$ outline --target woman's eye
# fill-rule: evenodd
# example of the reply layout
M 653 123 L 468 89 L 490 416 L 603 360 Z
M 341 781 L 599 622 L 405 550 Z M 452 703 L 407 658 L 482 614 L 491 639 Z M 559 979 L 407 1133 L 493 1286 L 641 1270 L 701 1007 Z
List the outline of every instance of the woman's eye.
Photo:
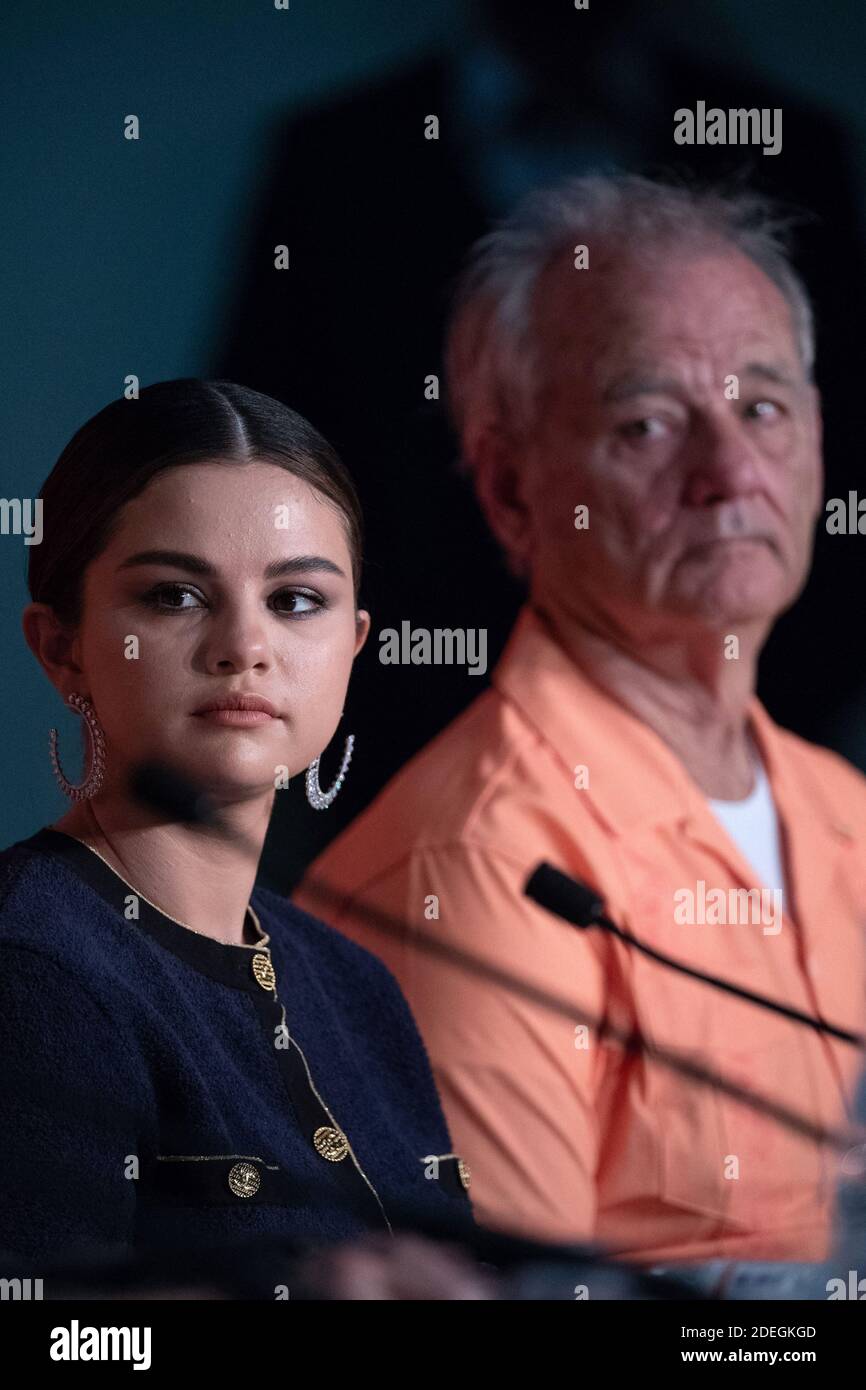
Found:
M 187 611 L 190 606 L 179 604 L 169 600 L 178 595 L 183 596 L 201 597 L 197 592 L 188 586 L 179 584 L 162 584 L 157 586 L 144 595 L 144 601 L 154 608 L 165 611 Z
M 161 612 L 177 612 L 192 611 L 207 602 L 198 591 L 184 584 L 167 583 L 156 586 L 143 596 L 143 601 L 151 607 Z M 316 594 L 293 590 L 284 590 L 273 596 L 271 602 L 276 612 L 284 616 L 301 616 L 325 607 L 325 600 Z M 187 597 L 200 601 L 191 603 L 182 602 Z
M 324 606 L 324 600 L 315 594 L 294 590 L 284 590 L 274 596 L 274 603 L 283 600 L 293 605 L 289 610 L 278 607 L 276 611 L 286 613 L 290 615 L 307 613 L 315 611 Z

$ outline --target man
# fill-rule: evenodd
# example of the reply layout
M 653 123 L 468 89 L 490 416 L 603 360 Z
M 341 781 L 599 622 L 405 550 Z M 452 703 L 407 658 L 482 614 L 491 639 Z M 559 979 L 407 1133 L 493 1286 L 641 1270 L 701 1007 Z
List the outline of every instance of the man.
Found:
M 840 758 L 777 727 L 754 695 L 758 658 L 774 622 L 803 589 L 823 493 L 810 305 L 762 205 L 750 195 L 691 191 L 622 175 L 581 178 L 532 198 L 477 248 L 459 293 L 448 346 L 452 408 L 481 507 L 513 571 L 525 577 L 529 597 L 487 692 L 409 764 L 311 870 L 300 901 L 379 954 L 399 978 L 427 1043 L 457 1150 L 468 1159 L 479 1219 L 554 1240 L 592 1237 L 636 1261 L 821 1260 L 827 1253 L 838 1160 L 835 1150 L 661 1064 L 647 1049 L 671 1049 L 826 1128 L 844 1124 L 859 1068 L 857 1050 L 667 969 L 599 931 L 578 932 L 526 900 L 522 886 L 542 859 L 593 885 L 616 923 L 687 963 L 856 1032 L 866 1021 L 866 780 Z M 421 948 L 428 935 L 574 1003 L 574 1021 Z M 648 1047 L 626 1050 L 587 1019 L 635 1033 Z M 406 923 L 399 941 L 375 931 L 377 908 Z M 804 650 L 804 670 L 821 657 Z
M 525 0 L 469 0 L 441 48 L 280 115 L 261 162 L 262 197 L 252 225 L 239 223 L 226 325 L 208 373 L 274 395 L 307 416 L 339 449 L 354 477 L 365 509 L 365 601 L 381 629 L 396 628 L 410 614 L 415 625 L 485 627 L 490 655 L 501 652 L 522 594 L 505 572 L 465 482 L 450 465 L 452 447 L 440 393 L 443 314 L 467 247 L 532 187 L 603 167 L 662 167 L 683 156 L 701 180 L 720 180 L 750 169 L 766 192 L 815 211 L 797 249 L 821 324 L 824 407 L 834 424 L 824 447 L 828 495 L 846 497 L 860 478 L 848 441 L 862 429 L 860 390 L 866 357 L 846 325 L 866 321 L 866 258 L 849 130 L 830 101 L 805 101 L 800 54 L 814 11 L 804 0 L 785 7 L 788 58 L 782 63 L 767 7 L 754 5 L 745 66 L 742 34 L 731 42 L 727 0 L 703 0 L 697 46 L 691 0 L 606 0 L 578 13 L 571 4 L 527 4 Z M 327 816 L 298 816 L 294 797 L 278 798 L 262 864 L 273 885 L 290 892 L 312 860 L 402 765 L 475 697 L 481 685 L 454 664 L 428 667 L 422 699 L 416 697 L 417 670 L 362 660 L 353 672 L 350 712 L 363 735 L 349 780 Z M 782 625 L 761 661 L 763 689 L 776 715 L 813 739 L 856 748 L 856 737 L 845 738 L 842 711 L 859 697 L 862 672 L 848 657 L 843 615 L 847 594 L 866 583 L 866 551 L 821 533 L 815 559 L 821 576 L 799 608 L 796 628 Z M 674 111 L 694 107 L 696 93 L 711 107 L 785 111 L 781 152 L 766 158 L 758 146 L 673 145 Z M 803 633 L 825 644 L 821 681 L 785 682 Z M 827 25 L 823 58 L 843 87 L 846 53 L 834 57 L 832 43 L 857 51 L 850 31 Z M 291 273 L 279 270 L 260 248 L 286 243 L 291 249 Z M 438 116 L 438 131 L 424 130 L 427 116 Z

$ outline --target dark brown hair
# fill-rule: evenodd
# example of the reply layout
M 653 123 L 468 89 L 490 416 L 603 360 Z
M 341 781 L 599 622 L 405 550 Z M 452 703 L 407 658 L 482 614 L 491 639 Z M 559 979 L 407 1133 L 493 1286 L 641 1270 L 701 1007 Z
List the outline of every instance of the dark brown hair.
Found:
M 260 461 L 275 464 L 311 485 L 343 514 L 351 557 L 356 601 L 360 582 L 362 525 L 360 505 L 351 478 L 335 451 L 307 420 L 276 399 L 232 382 L 184 378 L 147 385 L 136 399 L 116 399 L 86 422 L 67 444 L 42 487 L 43 533 L 41 544 L 29 548 L 28 587 L 33 601 L 48 604 L 63 623 L 76 628 L 81 619 L 84 571 L 108 543 L 121 507 L 141 492 L 159 470 L 200 462 L 241 463 Z

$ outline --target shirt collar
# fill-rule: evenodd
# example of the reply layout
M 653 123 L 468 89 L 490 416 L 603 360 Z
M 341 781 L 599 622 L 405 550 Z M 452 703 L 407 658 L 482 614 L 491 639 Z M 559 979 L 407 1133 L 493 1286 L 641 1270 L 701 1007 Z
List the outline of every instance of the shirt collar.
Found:
M 684 821 L 699 822 L 709 814 L 708 800 L 672 749 L 649 727 L 600 688 L 574 664 L 539 613 L 527 604 L 522 611 L 490 680 L 504 700 L 515 707 L 562 764 L 571 781 L 579 764 L 588 768 L 589 785 L 580 792 L 609 829 L 620 835 L 654 825 Z M 790 766 L 781 745 L 783 734 L 754 695 L 748 705 L 749 722 L 777 804 L 795 804 L 796 794 Z

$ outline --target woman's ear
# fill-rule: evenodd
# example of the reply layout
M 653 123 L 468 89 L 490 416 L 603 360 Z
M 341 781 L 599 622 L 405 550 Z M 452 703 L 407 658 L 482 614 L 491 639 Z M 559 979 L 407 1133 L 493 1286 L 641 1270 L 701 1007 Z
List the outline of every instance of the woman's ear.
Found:
M 22 628 L 26 642 L 54 686 L 65 700 L 73 692 L 87 694 L 82 688 L 83 673 L 77 661 L 77 635 L 60 623 L 52 608 L 44 603 L 30 603 L 24 610 L 22 616 Z
M 367 640 L 370 631 L 371 623 L 370 613 L 365 610 L 359 609 L 356 614 L 356 637 L 353 655 L 357 656 Z

